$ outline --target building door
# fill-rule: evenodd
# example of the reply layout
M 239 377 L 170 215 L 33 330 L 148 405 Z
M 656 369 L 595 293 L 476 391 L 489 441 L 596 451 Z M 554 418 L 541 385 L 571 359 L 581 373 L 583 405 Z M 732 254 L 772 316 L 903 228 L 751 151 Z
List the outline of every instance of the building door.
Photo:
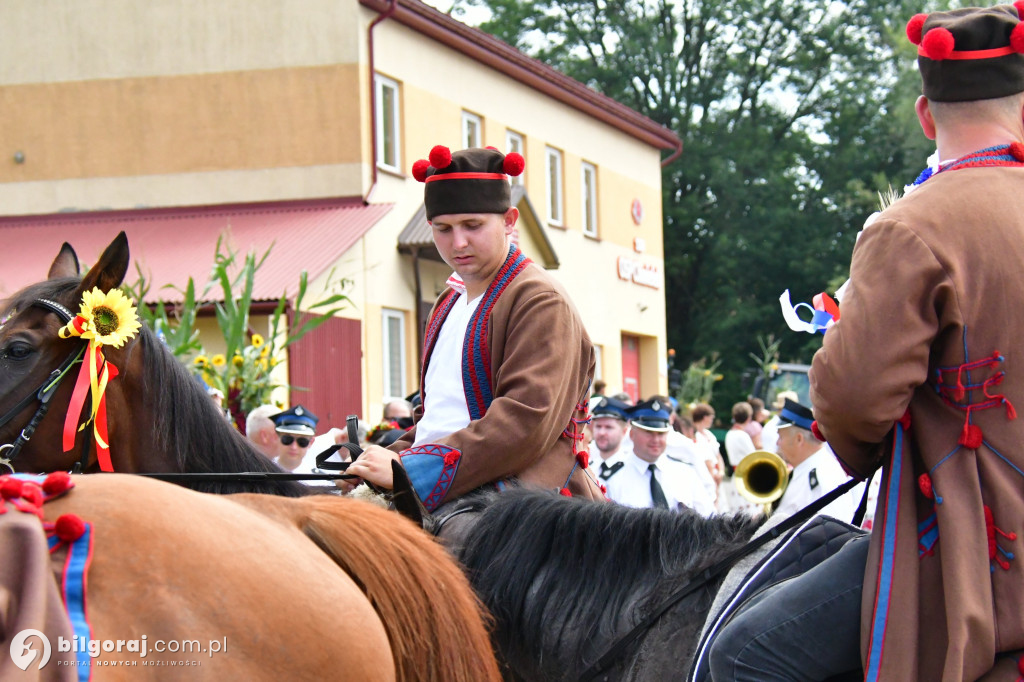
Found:
M 629 395 L 632 401 L 636 403 L 640 401 L 639 384 L 639 371 L 640 367 L 639 348 L 639 337 L 632 335 L 622 334 L 621 338 L 622 358 L 623 391 Z
M 291 405 L 302 404 L 320 418 L 317 433 L 322 433 L 333 427 L 344 428 L 347 415 L 355 414 L 365 418 L 362 414 L 361 357 L 361 322 L 336 316 L 315 329 L 289 348 L 289 381 L 292 386 Z

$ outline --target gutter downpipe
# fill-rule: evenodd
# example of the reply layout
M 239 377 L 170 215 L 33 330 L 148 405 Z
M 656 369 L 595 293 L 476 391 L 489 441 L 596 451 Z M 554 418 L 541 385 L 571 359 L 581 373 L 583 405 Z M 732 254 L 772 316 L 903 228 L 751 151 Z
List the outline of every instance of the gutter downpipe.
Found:
M 372 175 L 371 184 L 363 200 L 363 204 L 368 204 L 378 181 L 378 172 L 376 160 L 376 148 L 377 140 L 375 68 L 373 32 L 376 26 L 392 16 L 398 8 L 398 0 L 389 0 L 389 4 L 386 10 L 373 20 L 369 25 L 367 29 L 368 61 L 369 71 L 369 94 L 371 137 L 371 169 Z
M 417 339 L 416 349 L 423 349 L 424 322 L 422 311 L 422 287 L 420 271 L 420 247 L 416 246 L 411 248 L 413 264 L 415 285 L 415 319 Z M 422 354 L 417 352 L 416 356 L 417 360 L 417 367 L 416 376 L 419 377 L 422 371 Z
M 664 159 L 661 163 L 661 167 L 665 167 L 678 158 L 682 154 L 683 150 L 683 145 L 680 139 L 675 150 L 671 155 Z

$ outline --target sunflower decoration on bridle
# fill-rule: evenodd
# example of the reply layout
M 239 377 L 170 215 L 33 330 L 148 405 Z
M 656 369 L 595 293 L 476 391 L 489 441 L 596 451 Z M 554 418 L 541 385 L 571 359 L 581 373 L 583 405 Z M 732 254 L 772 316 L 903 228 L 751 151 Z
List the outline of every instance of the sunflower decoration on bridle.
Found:
M 135 305 L 119 288 L 104 292 L 95 287 L 90 291 L 84 291 L 79 313 L 58 332 L 61 338 L 79 337 L 88 341 L 86 353 L 87 359 L 83 362 L 65 421 L 62 449 L 66 452 L 74 448 L 75 434 L 92 422 L 100 470 L 113 471 L 108 444 L 105 393 L 107 385 L 118 373 L 117 368 L 105 358 L 102 348 L 108 346 L 119 348 L 136 335 L 141 326 Z M 87 385 L 91 396 L 90 417 L 76 429 L 85 401 Z
M 135 336 L 141 326 L 137 313 L 137 308 L 118 288 L 105 293 L 95 287 L 90 291 L 84 292 L 79 314 L 58 332 L 61 338 L 76 336 L 90 340 L 90 344 L 100 346 L 108 345 L 118 348 Z

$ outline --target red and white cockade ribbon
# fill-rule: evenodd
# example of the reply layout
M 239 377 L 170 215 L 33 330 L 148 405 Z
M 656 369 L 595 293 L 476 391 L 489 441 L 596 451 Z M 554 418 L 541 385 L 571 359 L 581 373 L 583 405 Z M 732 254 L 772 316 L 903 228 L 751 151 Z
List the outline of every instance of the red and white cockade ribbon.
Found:
M 814 334 L 820 331 L 823 335 L 840 317 L 839 308 L 835 301 L 826 293 L 819 293 L 812 298 L 813 304 L 799 303 L 794 306 L 790 301 L 790 294 L 788 288 L 780 297 L 780 304 L 784 318 L 788 326 L 794 331 Z M 800 317 L 797 311 L 802 308 L 807 308 L 811 313 L 811 319 L 806 321 Z

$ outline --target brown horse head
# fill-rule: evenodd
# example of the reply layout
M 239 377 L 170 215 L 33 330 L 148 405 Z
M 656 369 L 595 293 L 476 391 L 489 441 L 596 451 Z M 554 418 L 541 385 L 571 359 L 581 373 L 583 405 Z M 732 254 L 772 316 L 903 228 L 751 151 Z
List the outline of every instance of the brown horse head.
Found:
M 216 409 L 200 384 L 144 325 L 135 337 L 121 347 L 103 346 L 104 357 L 119 370 L 105 391 L 108 440 L 113 471 L 129 473 L 280 473 L 280 469 L 257 451 Z M 47 280 L 28 286 L 3 303 L 0 333 L 0 423 L 7 412 L 11 418 L 0 426 L 0 443 L 16 443 L 23 428 L 32 421 L 40 402 L 34 398 L 55 369 L 84 349 L 86 342 L 80 338 L 60 339 L 58 331 L 78 310 L 85 292 L 97 288 L 105 293 L 121 285 L 128 268 L 129 254 L 127 238 L 121 232 L 84 276 L 78 277 L 78 259 L 72 247 L 65 243 L 51 266 Z M 82 366 L 79 361 L 68 368 L 50 400 L 50 410 L 14 459 L 13 468 L 23 472 L 44 472 L 72 469 L 86 451 L 84 472 L 99 470 L 91 423 L 76 432 L 74 446 L 65 452 L 61 441 L 73 390 Z M 204 492 L 265 492 L 299 496 L 309 491 L 307 487 L 294 481 L 248 482 L 224 480 L 185 483 Z M 81 426 L 90 414 L 84 409 L 84 415 L 74 415 L 74 428 Z
M 113 241 L 84 277 L 79 276 L 79 261 L 74 249 L 65 242 L 51 265 L 47 280 L 26 287 L 4 301 L 0 315 L 0 442 L 8 445 L 20 444 L 12 466 L 19 471 L 50 471 L 70 468 L 79 455 L 84 439 L 92 433 L 90 428 L 76 434 L 75 449 L 63 453 L 60 445 L 66 411 L 81 364 L 79 360 L 86 342 L 77 338 L 61 339 L 57 333 L 77 311 L 84 292 L 97 288 L 107 291 L 120 285 L 127 271 L 129 255 L 127 240 L 123 231 Z M 57 414 L 50 415 L 45 407 L 41 413 L 41 392 L 54 386 L 48 407 Z M 108 398 L 108 408 L 118 405 L 118 400 L 112 393 Z M 107 357 L 117 364 L 113 356 L 124 354 L 125 348 L 119 353 L 112 350 Z M 10 449 L 5 446 L 0 456 L 9 455 Z M 38 447 L 36 443 L 46 443 L 47 447 Z M 24 443 L 24 435 L 32 436 Z

